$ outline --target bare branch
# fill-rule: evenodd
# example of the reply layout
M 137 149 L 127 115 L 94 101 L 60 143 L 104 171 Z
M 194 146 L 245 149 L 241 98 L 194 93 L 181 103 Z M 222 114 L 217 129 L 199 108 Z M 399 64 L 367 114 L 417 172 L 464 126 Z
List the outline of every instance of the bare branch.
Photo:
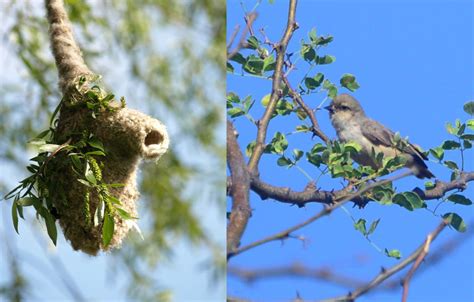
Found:
M 428 253 L 432 239 L 432 238 L 431 234 L 428 234 L 428 235 L 423 248 L 416 259 L 416 260 L 413 266 L 411 267 L 403 281 L 403 287 L 402 302 L 406 302 L 407 300 L 408 294 L 409 284 L 415 272 L 418 268 Z
M 370 184 L 356 192 L 343 196 L 336 200 L 334 200 L 335 203 L 329 206 L 326 205 L 323 210 L 319 212 L 315 215 L 304 221 L 292 227 L 262 239 L 256 241 L 245 246 L 239 248 L 232 253 L 228 253 L 228 258 L 230 258 L 245 251 L 272 241 L 284 239 L 288 237 L 292 233 L 297 230 L 302 228 L 315 221 L 329 214 L 334 210 L 338 208 L 344 204 L 361 195 L 369 191 L 378 186 L 383 185 L 402 178 L 413 174 L 410 170 L 406 172 L 395 176 L 394 177 L 378 181 Z
M 414 261 L 418 259 L 419 255 L 425 250 L 427 240 L 425 240 L 413 253 L 404 260 L 390 268 L 384 270 L 380 273 L 373 279 L 365 285 L 358 288 L 354 291 L 348 295 L 329 299 L 320 301 L 323 302 L 330 302 L 355 301 L 355 299 L 372 290 L 385 280 L 391 276 L 398 272 L 407 266 Z M 437 227 L 435 230 L 428 235 L 431 241 L 435 240 L 439 234 L 448 224 L 444 219 Z
M 289 6 L 288 19 L 285 32 L 281 40 L 275 49 L 277 53 L 275 71 L 273 75 L 272 88 L 270 99 L 264 114 L 260 121 L 258 123 L 258 128 L 256 144 L 248 164 L 249 170 L 254 174 L 258 174 L 258 164 L 265 147 L 265 141 L 269 122 L 275 110 L 277 102 L 280 98 L 282 93 L 281 88 L 282 70 L 287 47 L 289 41 L 293 33 L 298 27 L 295 18 L 297 0 L 291 0 Z
M 288 88 L 289 94 L 296 102 L 306 113 L 309 117 L 311 121 L 312 125 L 312 129 L 313 135 L 315 135 L 322 139 L 327 145 L 330 141 L 329 138 L 323 133 L 319 126 L 319 124 L 315 116 L 314 111 L 309 108 L 305 103 L 299 94 L 294 91 L 285 75 L 283 75 L 283 80 L 285 84 Z
M 231 176 L 231 182 L 230 193 L 232 197 L 232 210 L 230 215 L 230 219 L 227 230 L 227 251 L 231 252 L 238 247 L 249 218 L 251 214 L 251 211 L 249 203 L 250 179 L 244 159 L 236 139 L 236 132 L 231 122 L 227 120 L 227 161 Z
M 257 269 L 245 269 L 234 267 L 228 267 L 228 273 L 238 277 L 248 282 L 253 282 L 259 279 L 274 277 L 295 276 L 314 279 L 328 282 L 347 287 L 356 287 L 364 285 L 363 281 L 348 277 L 336 274 L 330 268 L 308 268 L 299 263 L 294 263 L 290 265 L 281 267 Z
M 246 27 L 242 32 L 239 42 L 235 48 L 227 54 L 227 60 L 229 60 L 233 58 L 242 48 L 246 46 L 246 40 L 247 34 L 248 32 L 253 33 L 253 31 L 252 26 L 257 17 L 257 13 L 256 12 L 252 12 L 244 17 L 244 19 L 246 23 Z M 236 36 L 238 31 L 238 27 L 236 27 L 233 34 L 232 33 L 231 39 L 227 47 L 229 50 Z

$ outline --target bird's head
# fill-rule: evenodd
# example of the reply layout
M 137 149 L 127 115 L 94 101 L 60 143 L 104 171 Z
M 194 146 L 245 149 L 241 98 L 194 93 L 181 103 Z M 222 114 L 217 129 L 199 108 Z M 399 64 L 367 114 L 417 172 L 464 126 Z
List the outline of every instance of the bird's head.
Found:
M 329 106 L 325 107 L 329 112 L 331 119 L 337 118 L 338 119 L 344 119 L 361 116 L 366 116 L 359 102 L 355 98 L 348 94 L 341 94 L 337 96 L 333 99 Z

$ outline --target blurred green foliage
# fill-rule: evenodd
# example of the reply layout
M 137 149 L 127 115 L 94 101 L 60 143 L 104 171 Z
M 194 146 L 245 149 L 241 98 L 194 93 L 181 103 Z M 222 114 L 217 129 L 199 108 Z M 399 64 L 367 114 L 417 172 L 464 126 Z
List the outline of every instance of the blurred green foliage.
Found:
M 177 239 L 185 239 L 208 248 L 213 257 L 207 264 L 211 275 L 218 279 L 223 275 L 225 264 L 223 239 L 218 242 L 207 234 L 200 220 L 206 213 L 197 214 L 192 205 L 198 202 L 223 208 L 225 179 L 224 112 L 220 99 L 224 93 L 225 31 L 225 0 L 168 1 L 156 0 L 115 0 L 93 1 L 65 0 L 66 6 L 85 59 L 91 70 L 103 76 L 103 80 L 118 94 L 127 96 L 128 106 L 142 109 L 167 124 L 172 142 L 172 149 L 158 164 L 148 163 L 142 166 L 140 212 L 145 240 L 132 240 L 113 255 L 119 266 L 127 270 L 131 279 L 129 292 L 130 296 L 142 300 L 167 300 L 170 294 L 157 286 L 153 274 L 157 264 L 165 255 L 171 255 Z M 41 1 L 18 1 L 10 0 L 2 3 L 2 23 L 1 38 L 5 42 L 6 56 L 20 71 L 16 73 L 2 76 L 0 88 L 2 99 L 0 106 L 0 160 L 14 165 L 21 174 L 27 159 L 25 143 L 47 125 L 52 112 L 60 100 L 57 84 L 57 74 L 50 51 L 45 14 Z

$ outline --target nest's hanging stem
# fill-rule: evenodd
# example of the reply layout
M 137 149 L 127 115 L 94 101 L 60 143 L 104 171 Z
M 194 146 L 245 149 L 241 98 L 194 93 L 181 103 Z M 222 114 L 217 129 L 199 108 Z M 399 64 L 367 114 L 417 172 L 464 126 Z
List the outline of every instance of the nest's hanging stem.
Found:
M 59 79 L 59 86 L 63 94 L 66 94 L 69 88 L 74 84 L 74 80 L 79 76 L 93 74 L 84 62 L 81 52 L 73 36 L 72 27 L 65 9 L 63 0 L 45 0 L 45 4 L 47 12 L 47 18 L 50 25 L 49 32 L 50 33 L 51 47 L 58 71 Z

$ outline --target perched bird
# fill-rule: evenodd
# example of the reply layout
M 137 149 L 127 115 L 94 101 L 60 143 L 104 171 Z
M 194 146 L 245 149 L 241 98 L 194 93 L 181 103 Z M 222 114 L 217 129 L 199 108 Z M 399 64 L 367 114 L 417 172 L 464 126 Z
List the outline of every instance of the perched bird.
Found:
M 402 144 L 395 144 L 395 133 L 378 122 L 367 117 L 359 102 L 354 98 L 347 94 L 340 94 L 334 98 L 330 105 L 324 108 L 329 111 L 331 122 L 337 133 L 338 138 L 343 142 L 353 141 L 360 145 L 362 149 L 359 153 L 353 155 L 353 159 L 361 165 L 370 166 L 376 170 L 381 166 L 374 160 L 373 153 L 383 153 L 385 157 L 393 157 L 398 156 L 403 157 L 406 161 L 405 166 L 409 168 L 417 178 L 431 178 L 435 176 L 429 171 L 427 166 L 424 161 L 427 157 L 418 147 L 406 141 Z

